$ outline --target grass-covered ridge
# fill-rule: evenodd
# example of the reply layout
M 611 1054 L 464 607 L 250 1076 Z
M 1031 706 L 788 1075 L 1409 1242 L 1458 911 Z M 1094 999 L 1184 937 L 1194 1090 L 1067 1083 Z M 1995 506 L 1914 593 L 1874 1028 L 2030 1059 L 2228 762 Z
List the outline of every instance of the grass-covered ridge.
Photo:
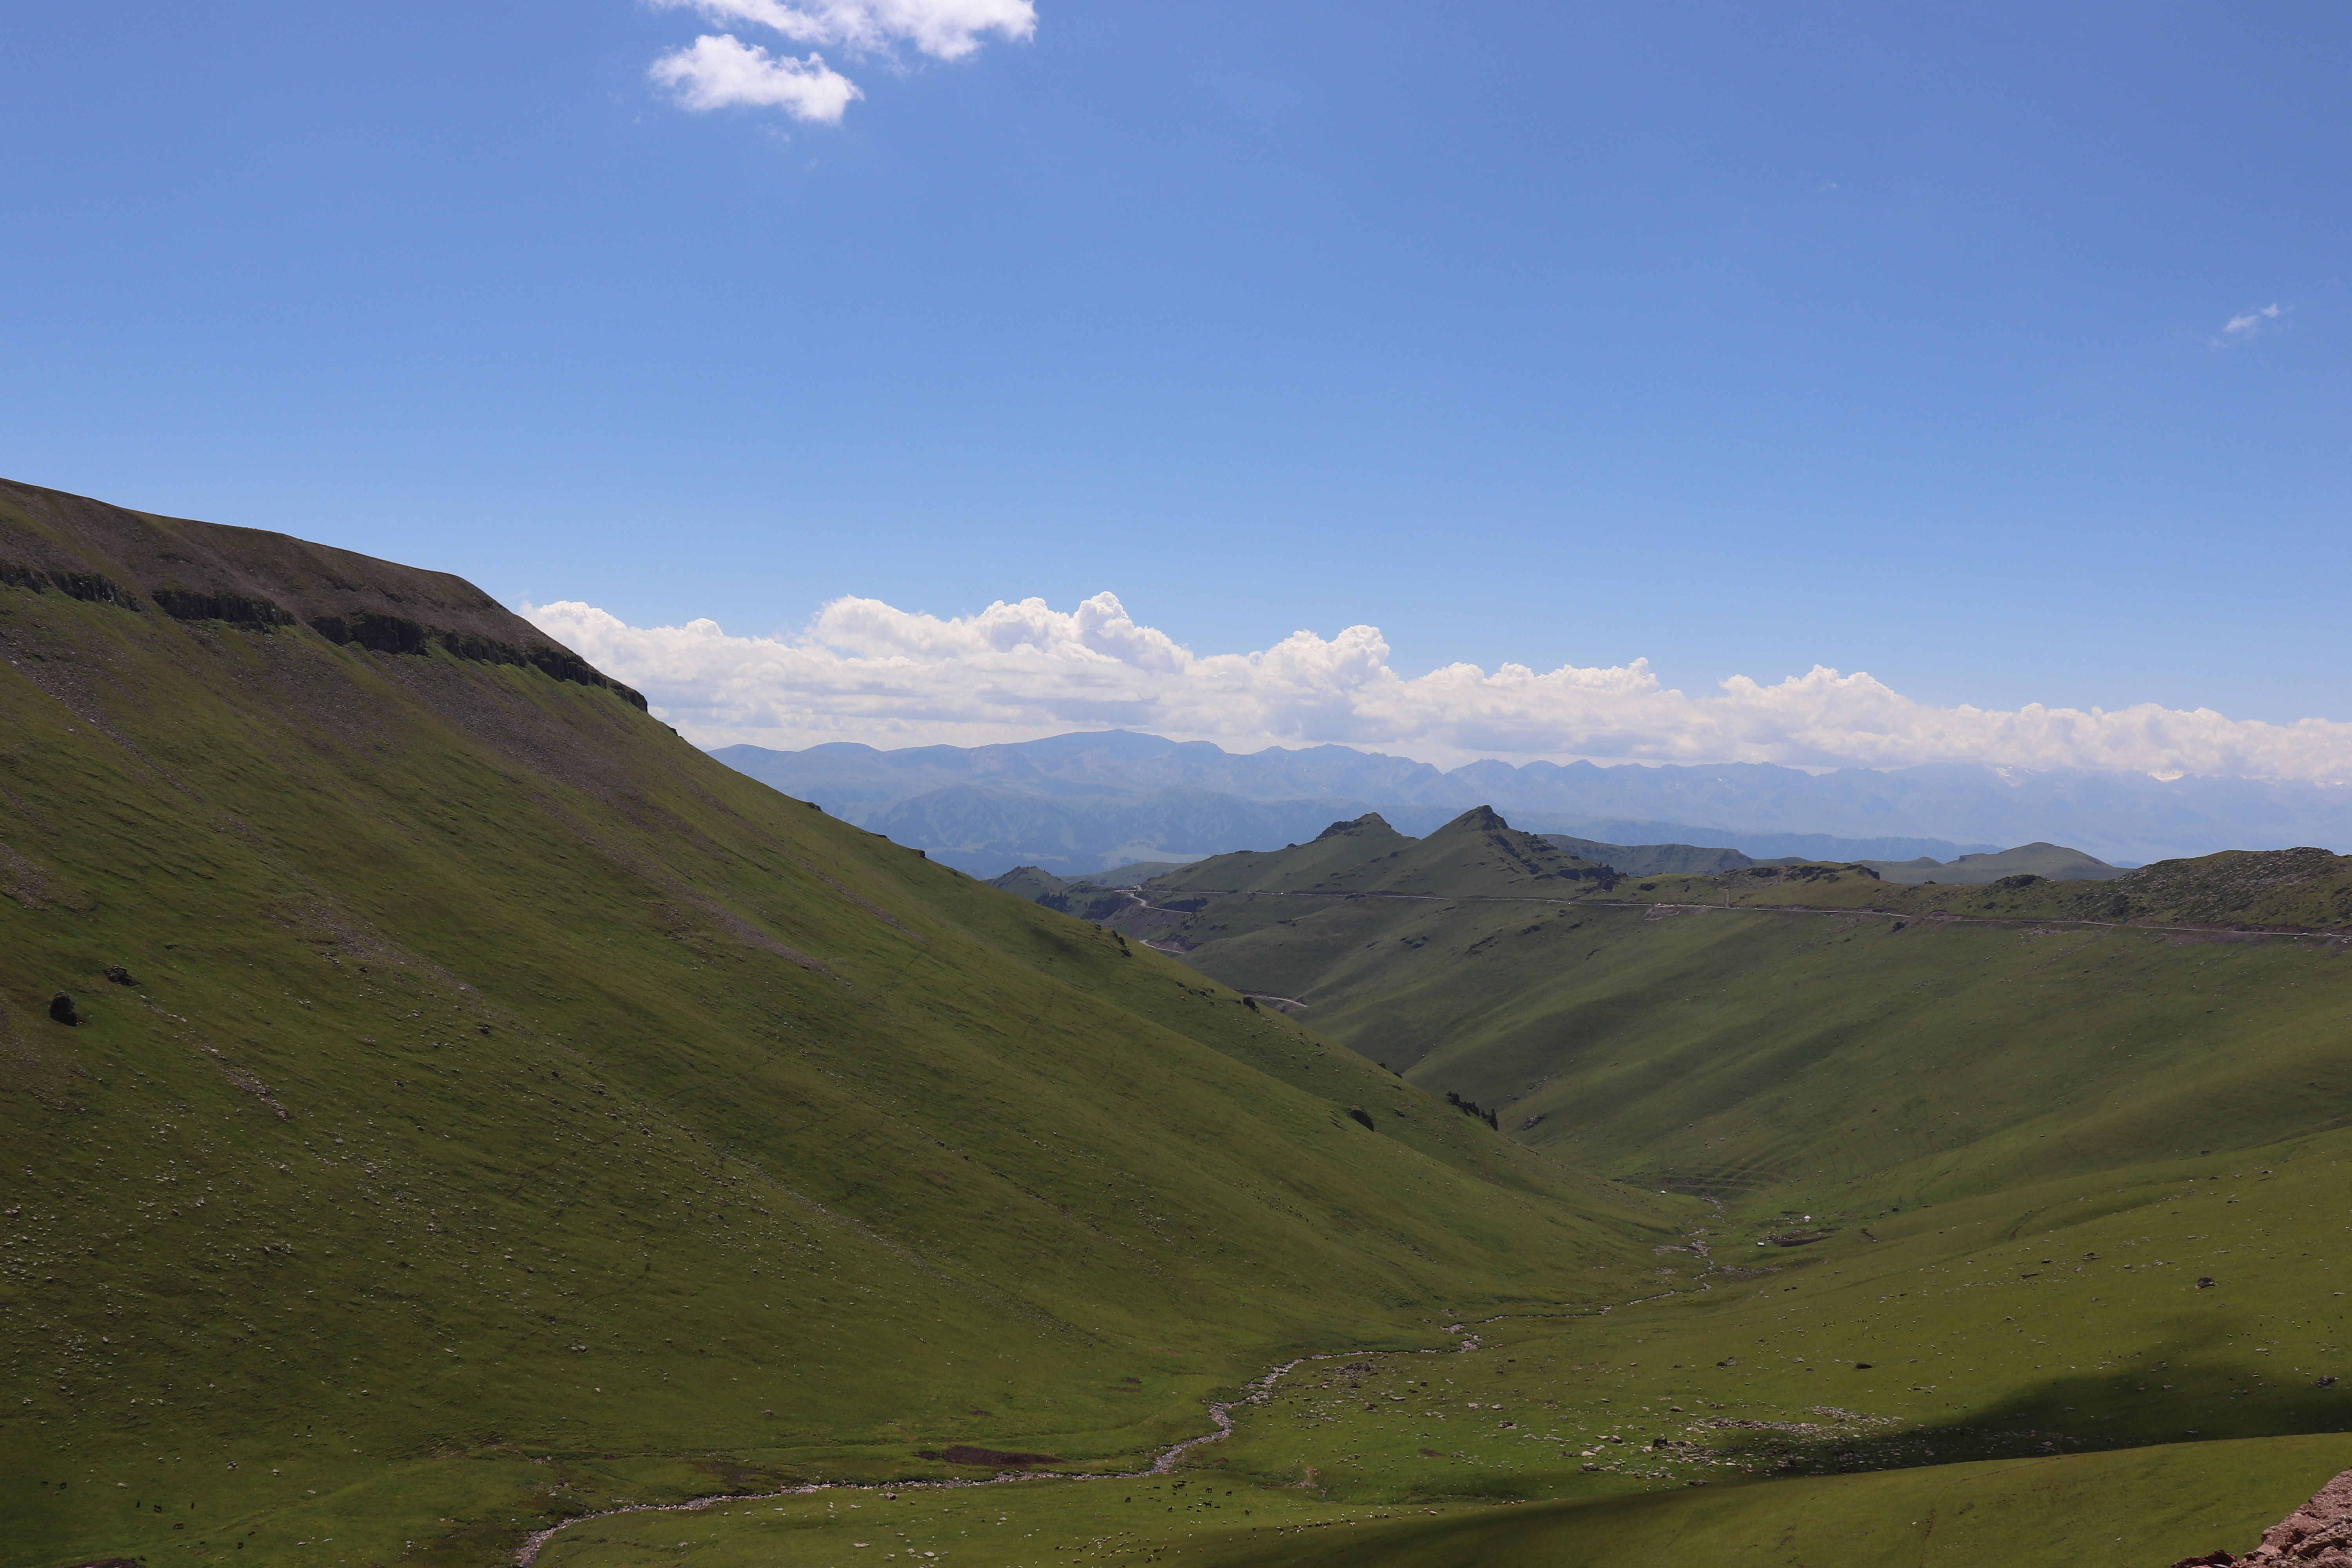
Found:
M 1011 898 L 790 800 L 703 757 L 614 689 L 439 637 L 403 652 L 315 630 L 304 570 L 280 537 L 152 520 L 16 490 L 0 508 L 0 556 L 41 569 L 0 596 L 0 1056 L 14 1155 L 0 1180 L 0 1316 L 12 1397 L 0 1413 L 0 1563 L 36 1565 L 195 1549 L 244 1561 L 494 1563 L 532 1525 L 582 1508 L 827 1477 L 974 1474 L 919 1455 L 962 1446 L 1113 1468 L 1203 1428 L 1202 1399 L 1298 1351 L 1435 1342 L 1442 1310 L 1557 1310 L 1633 1289 L 1680 1205 L 1570 1173 L 1140 944 Z M 241 619 L 159 612 L 146 563 L 169 550 L 181 574 Z M 480 638 L 519 646 L 523 634 L 456 597 Z M 105 579 L 120 595 L 68 592 L 58 573 Z
M 2256 1146 L 2352 1124 L 2352 1086 L 2338 1060 L 2352 1034 L 2352 974 L 2324 920 L 2352 887 L 2352 859 L 2305 849 L 2160 863 L 2107 881 L 2053 882 L 2028 873 L 1969 887 L 1892 885 L 1864 866 L 1797 863 L 1550 887 L 1490 858 L 1446 894 L 1332 886 L 1321 843 L 1250 858 L 1256 876 L 1237 892 L 1214 892 L 1210 861 L 1154 884 L 1152 909 L 1113 911 L 1228 985 L 1305 1003 L 1303 1019 L 1432 1090 L 1475 1101 L 1521 1141 L 1644 1186 L 1706 1194 L 1752 1208 L 1874 1213 L 2063 1175 Z M 1370 866 L 1412 868 L 1444 852 L 1444 836 L 1370 844 Z M 1334 825 L 1336 848 L 1362 841 L 1361 825 Z
M 1497 814 L 1484 806 L 1473 809 L 1418 840 L 1399 833 L 1376 813 L 1332 825 L 1311 842 L 1271 852 L 1242 851 L 1208 858 L 1154 879 L 1151 887 L 1177 894 L 1283 891 L 1324 896 L 1346 894 L 1409 898 L 1458 896 L 1555 896 L 1584 886 L 1605 886 L 1617 879 L 1603 867 L 1566 852 L 1542 837 L 1513 830 Z

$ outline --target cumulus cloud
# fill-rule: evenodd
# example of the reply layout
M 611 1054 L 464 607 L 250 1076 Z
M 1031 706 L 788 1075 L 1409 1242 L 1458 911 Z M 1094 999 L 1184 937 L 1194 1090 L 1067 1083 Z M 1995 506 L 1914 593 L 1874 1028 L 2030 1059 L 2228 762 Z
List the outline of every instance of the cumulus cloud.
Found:
M 904 42 L 938 59 L 959 59 L 979 49 L 984 34 L 993 33 L 1012 42 L 1033 37 L 1037 21 L 1033 0 L 807 0 L 796 5 L 781 0 L 655 0 L 662 7 L 692 9 L 717 23 L 746 23 L 768 27 L 798 43 L 845 47 L 858 54 L 885 55 Z
M 650 71 L 655 80 L 674 89 L 686 108 L 704 110 L 735 104 L 781 108 L 794 118 L 814 123 L 838 123 L 849 102 L 864 95 L 853 81 L 828 68 L 819 55 L 813 53 L 804 60 L 789 56 L 771 57 L 763 47 L 742 43 L 731 35 L 700 37 L 693 44 L 658 58 Z
M 766 27 L 795 44 L 836 47 L 855 56 L 891 58 L 902 45 L 940 60 L 960 60 L 979 49 L 986 34 L 1018 42 L 1034 37 L 1036 20 L 1033 0 L 652 0 L 662 8 L 693 10 L 712 22 Z M 736 105 L 781 108 L 804 121 L 837 123 L 850 100 L 864 96 L 852 81 L 827 67 L 820 55 L 775 57 L 729 34 L 699 36 L 693 44 L 659 57 L 650 71 L 655 80 L 676 90 L 680 102 L 691 110 L 709 110 Z
M 527 618 L 605 670 L 644 690 L 657 712 L 704 746 L 747 742 L 782 750 L 842 740 L 883 746 L 992 743 L 1087 729 L 1129 728 L 1245 751 L 1271 744 L 1344 743 L 1451 765 L 1475 757 L 1886 767 L 1958 760 L 2039 769 L 2074 767 L 2352 782 L 2352 724 L 2307 720 L 2285 726 L 2147 705 L 2114 711 L 2029 706 L 2015 711 L 1933 706 L 1906 698 L 1868 675 L 1819 668 L 1769 685 L 1736 676 L 1696 696 L 1663 686 L 1643 660 L 1608 668 L 1450 666 L 1408 679 L 1389 666 L 1390 647 L 1375 627 L 1354 626 L 1328 638 L 1303 630 L 1260 652 L 1202 656 L 1135 619 L 1107 592 L 1063 613 L 1034 598 L 951 619 L 906 612 L 874 599 L 843 598 L 825 605 L 804 633 L 787 637 L 732 637 L 707 618 L 675 627 L 638 628 L 582 602 L 522 607 Z

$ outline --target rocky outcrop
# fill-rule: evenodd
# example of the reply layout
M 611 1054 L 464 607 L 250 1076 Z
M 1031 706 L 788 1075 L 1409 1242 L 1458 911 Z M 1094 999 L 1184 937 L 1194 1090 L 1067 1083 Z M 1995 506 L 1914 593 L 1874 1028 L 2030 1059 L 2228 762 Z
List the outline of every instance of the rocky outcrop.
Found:
M 2163 860 L 2084 889 L 2072 911 L 2085 918 L 2213 924 L 2237 923 L 2336 926 L 2352 920 L 2352 858 L 2320 847 L 2305 847 L 2273 851 L 2227 851 L 2195 858 Z
M 2234 1557 L 2226 1550 L 2179 1560 L 2172 1568 L 2227 1568 L 2238 1564 L 2272 1565 L 2282 1568 L 2352 1568 L 2352 1470 L 2334 1478 L 2301 1509 L 2264 1532 L 2261 1544 L 2246 1556 Z
M 242 626 L 266 628 L 294 625 L 294 616 L 273 602 L 233 593 L 200 592 L 166 586 L 152 591 L 155 603 L 176 620 L 218 620 Z
M 0 560 L 0 584 L 27 589 L 37 593 L 53 590 L 82 601 L 114 605 L 135 612 L 142 608 L 136 595 L 100 574 L 65 567 L 40 568 L 8 560 Z
M 158 516 L 36 487 L 0 481 L 0 586 L 49 593 L 136 612 L 143 609 L 141 593 L 174 621 L 215 623 L 270 634 L 305 626 L 331 643 L 388 655 L 428 655 L 437 649 L 461 660 L 534 668 L 555 679 L 611 690 L 642 710 L 646 700 L 464 580 L 272 532 Z

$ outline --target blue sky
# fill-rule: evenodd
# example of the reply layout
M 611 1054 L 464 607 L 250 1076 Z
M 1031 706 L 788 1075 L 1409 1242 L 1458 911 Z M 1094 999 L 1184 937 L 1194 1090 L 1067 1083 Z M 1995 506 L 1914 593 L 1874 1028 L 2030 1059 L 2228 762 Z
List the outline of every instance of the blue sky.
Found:
M 689 110 L 648 74 L 664 54 L 720 31 L 806 53 L 778 35 L 628 0 L 410 0 L 399 6 L 122 2 L 1 12 L 0 473 L 132 505 L 295 532 L 467 575 L 509 602 L 581 601 L 639 628 L 710 617 L 733 634 L 797 628 L 842 595 L 945 618 L 1035 595 L 1062 612 L 1107 589 L 1134 619 L 1207 656 L 1374 625 L 1406 677 L 1450 663 L 1650 667 L 1670 686 L 1862 669 L 1925 704 L 2213 707 L 2236 720 L 2352 719 L 2341 633 L 2349 556 L 2351 14 L 2339 5 L 1038 4 L 1033 37 L 986 37 L 962 59 L 824 50 L 863 92 L 832 125 L 767 109 Z

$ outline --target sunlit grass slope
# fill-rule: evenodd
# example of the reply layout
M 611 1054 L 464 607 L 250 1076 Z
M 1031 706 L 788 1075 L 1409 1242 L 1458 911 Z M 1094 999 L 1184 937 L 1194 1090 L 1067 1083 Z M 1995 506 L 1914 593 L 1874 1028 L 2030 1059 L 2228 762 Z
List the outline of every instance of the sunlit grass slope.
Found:
M 1220 1474 L 1142 1482 L 1039 1482 L 977 1490 L 819 1496 L 594 1521 L 570 1531 L 540 1560 L 552 1568 L 634 1568 L 688 1560 L 709 1568 L 816 1568 L 937 1552 L 939 1561 L 982 1568 L 1039 1568 L 1056 1563 L 1187 1563 L 1225 1568 L 1526 1568 L 1530 1564 L 1646 1568 L 1661 1561 L 1748 1568 L 1823 1563 L 1864 1568 L 1916 1568 L 1922 1563 L 2152 1568 L 2221 1544 L 2241 1552 L 2352 1458 L 2344 1438 L 2285 1437 L 2006 1461 L 1510 1507 L 1339 1502 L 1307 1490 L 1254 1486 Z
M 1719 1262 L 1706 1289 L 1622 1306 L 1604 1317 L 1508 1317 L 1468 1325 L 1481 1345 L 1468 1353 L 1338 1356 L 1255 1411 L 1223 1454 L 1232 1471 L 1275 1482 L 1313 1481 L 1355 1500 L 1405 1501 L 1475 1495 L 1578 1498 L 1670 1485 L 2258 1436 L 2336 1433 L 2352 1425 L 2352 1395 L 2342 1384 L 2352 1310 L 2352 1139 L 2337 1134 L 2262 1154 L 2268 1163 L 2197 1162 L 2103 1175 L 1906 1212 L 1794 1247 L 1761 1244 L 1754 1229 L 1717 1226 L 1693 1235 Z
M 2135 1163 L 2250 1147 L 2352 1123 L 2352 975 L 2336 942 L 2288 936 L 2240 939 L 2161 927 L 2006 918 L 2048 888 L 1949 889 L 1987 922 L 1908 914 L 1808 913 L 1772 905 L 1680 900 L 1628 908 L 1624 897 L 1665 899 L 1671 878 L 1653 893 L 1580 900 L 1255 898 L 1214 900 L 1181 927 L 1192 963 L 1228 984 L 1307 1001 L 1307 1020 L 1425 1086 L 1503 1109 L 1503 1129 L 1572 1161 L 1651 1186 L 1703 1192 L 1759 1206 L 1865 1213 Z M 1877 900 L 1936 894 L 1825 870 L 1818 879 L 1771 884 L 1816 903 L 1851 889 Z
M 1913 1568 L 1997 1563 L 2033 1568 L 2151 1568 L 2227 1543 L 2241 1552 L 2352 1458 L 2346 1439 L 2289 1437 L 2026 1460 L 1997 1461 L 1566 1504 L 1453 1512 L 1395 1523 L 1368 1517 L 1293 1531 L 1276 1541 L 1226 1538 L 1184 1559 L 1216 1568 L 1518 1568 L 1530 1564 L 1574 1564 L 1578 1568 L 1648 1568 L 1661 1561 L 1745 1568 L 1832 1563 L 1842 1568 Z
M 774 793 L 702 756 L 609 686 L 438 634 L 406 654 L 334 641 L 256 597 L 360 593 L 276 537 L 108 513 L 105 531 L 37 491 L 0 508 L 0 559 L 27 558 L 0 596 L 0 1057 L 10 1155 L 0 1173 L 0 1564 L 233 1554 L 241 1562 L 492 1563 L 531 1526 L 622 1498 L 684 1497 L 821 1477 L 989 1474 L 919 1455 L 964 1446 L 1113 1468 L 1204 1427 L 1202 1399 L 1297 1351 L 1434 1342 L 1442 1310 L 1556 1310 L 1631 1289 L 1678 1203 L 1577 1177 L 1189 969 L 975 882 Z M 163 560 L 194 581 L 172 616 L 142 575 Z M 489 605 L 465 636 L 506 635 Z
M 982 1565 L 1180 1559 L 1214 1563 L 1721 1563 L 1970 1561 L 2158 1565 L 2221 1546 L 2238 1552 L 2352 1459 L 2343 1370 L 2352 1290 L 2352 1136 L 2334 1134 L 2245 1160 L 2150 1167 L 1909 1212 L 1798 1248 L 1756 1247 L 1749 1232 L 1708 1225 L 1690 1237 L 1717 1259 L 1707 1289 L 1622 1305 L 1605 1316 L 1510 1317 L 1472 1323 L 1459 1351 L 1330 1355 L 1307 1363 L 1174 1478 L 783 1500 L 692 1516 L 635 1516 L 583 1525 L 547 1560 L 567 1565 L 646 1563 L 686 1542 L 696 1562 L 797 1564 L 844 1562 L 843 1550 L 933 1551 Z
M 1332 1500 L 1394 1510 L 1483 1493 L 1597 1506 L 1397 1531 L 1360 1543 L 1362 1563 L 1486 1562 L 1620 1559 L 1705 1546 L 1704 1561 L 1761 1564 L 1853 1552 L 1872 1563 L 1932 1551 L 1995 1552 L 2003 1562 L 2163 1563 L 2220 1546 L 2237 1552 L 2352 1458 L 2352 1394 L 2344 1391 L 2352 1289 L 2352 1136 L 2332 1134 L 2244 1158 L 2141 1168 L 1907 1212 L 1799 1247 L 1756 1247 L 1751 1231 L 1712 1227 L 1702 1239 L 1725 1264 L 1707 1290 L 1622 1308 L 1598 1321 L 1506 1320 L 1474 1325 L 1484 1344 L 1467 1354 L 1342 1357 L 1250 1415 L 1221 1473 L 1275 1486 L 1308 1479 Z

